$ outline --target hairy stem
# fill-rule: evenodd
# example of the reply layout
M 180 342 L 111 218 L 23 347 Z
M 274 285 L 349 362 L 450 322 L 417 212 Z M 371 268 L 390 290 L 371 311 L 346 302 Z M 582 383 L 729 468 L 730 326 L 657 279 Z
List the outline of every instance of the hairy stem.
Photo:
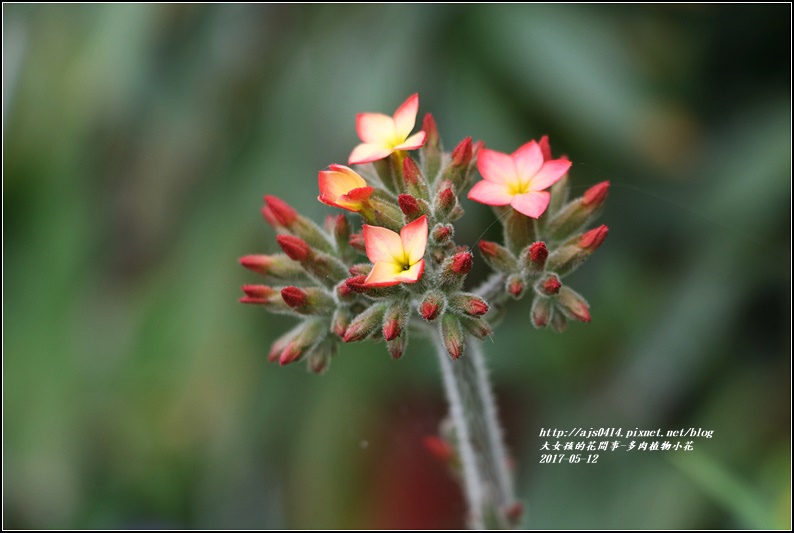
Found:
M 457 449 L 462 466 L 463 487 L 469 506 L 469 526 L 473 529 L 503 529 L 512 527 L 507 513 L 516 505 L 511 478 L 508 468 L 508 461 L 500 427 L 494 398 L 488 378 L 483 356 L 478 339 L 469 339 L 466 355 L 457 360 L 451 360 L 439 335 L 434 335 L 434 342 L 441 366 L 445 388 L 456 438 Z

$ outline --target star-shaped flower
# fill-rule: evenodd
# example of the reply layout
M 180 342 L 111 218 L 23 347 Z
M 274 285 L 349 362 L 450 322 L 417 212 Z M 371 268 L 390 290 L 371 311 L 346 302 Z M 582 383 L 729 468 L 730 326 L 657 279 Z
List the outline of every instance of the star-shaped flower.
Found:
M 348 165 L 369 163 L 386 157 L 398 150 L 411 150 L 420 148 L 425 140 L 425 132 L 421 131 L 413 135 L 410 134 L 415 124 L 419 103 L 418 94 L 414 94 L 405 101 L 396 111 L 392 117 L 379 113 L 359 113 L 356 120 L 357 133 L 363 142 L 356 147 L 350 155 Z
M 424 268 L 424 256 L 428 235 L 428 228 L 427 215 L 423 216 L 403 227 L 399 234 L 383 227 L 364 225 L 363 230 L 367 256 L 374 264 L 373 268 L 365 280 L 365 285 L 376 287 L 383 287 L 395 285 L 401 283 L 415 283 L 421 278 Z
M 565 175 L 571 165 L 570 161 L 563 158 L 552 160 L 549 152 L 544 159 L 545 150 L 534 140 L 520 147 L 511 155 L 483 148 L 479 154 L 477 164 L 480 173 L 484 179 L 473 186 L 468 195 L 469 199 L 485 204 L 495 206 L 510 205 L 517 211 L 529 217 L 536 218 L 540 217 L 546 209 L 550 200 L 550 194 L 545 190 Z

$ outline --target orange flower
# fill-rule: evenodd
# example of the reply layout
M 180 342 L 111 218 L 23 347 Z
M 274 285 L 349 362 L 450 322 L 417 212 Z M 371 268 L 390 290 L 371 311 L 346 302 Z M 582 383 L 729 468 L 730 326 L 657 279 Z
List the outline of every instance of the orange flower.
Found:
M 356 125 L 358 135 L 363 142 L 356 147 L 350 155 L 348 165 L 368 163 L 385 158 L 397 150 L 411 150 L 420 148 L 425 142 L 425 132 L 421 131 L 413 135 L 410 134 L 415 124 L 419 103 L 418 94 L 414 94 L 405 101 L 396 111 L 392 117 L 379 113 L 362 113 L 357 116 Z
M 319 171 L 318 180 L 320 192 L 318 199 L 325 204 L 355 212 L 362 211 L 374 188 L 368 186 L 363 178 L 353 170 L 344 165 L 330 165 L 330 170 Z
M 363 230 L 367 256 L 375 264 L 365 281 L 365 285 L 377 287 L 383 287 L 395 285 L 401 283 L 415 283 L 421 278 L 424 268 L 424 256 L 428 235 L 428 228 L 427 215 L 423 216 L 403 227 L 399 234 L 385 228 L 376 226 L 364 225 Z

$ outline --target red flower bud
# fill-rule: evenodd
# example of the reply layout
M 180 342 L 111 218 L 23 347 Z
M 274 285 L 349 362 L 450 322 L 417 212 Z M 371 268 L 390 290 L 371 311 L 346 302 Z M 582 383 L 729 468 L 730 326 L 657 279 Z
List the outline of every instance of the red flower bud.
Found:
M 532 243 L 528 249 L 527 258 L 531 270 L 538 272 L 542 271 L 544 267 L 549 254 L 548 249 L 543 241 Z
M 346 330 L 343 339 L 344 342 L 353 342 L 362 340 L 372 333 L 378 330 L 381 325 L 386 308 L 386 304 L 377 304 L 370 307 L 355 317 Z
M 561 282 L 556 274 L 549 274 L 549 275 L 540 280 L 537 285 L 539 292 L 544 295 L 549 295 L 549 296 L 557 294 L 562 286 Z
M 270 287 L 263 285 L 243 285 L 242 288 L 246 295 L 253 298 L 268 298 L 276 292 Z
M 449 224 L 437 224 L 431 232 L 431 237 L 434 242 L 439 244 L 448 242 L 452 237 L 453 231 L 453 227 Z
M 266 222 L 276 229 L 281 228 L 282 226 L 277 218 L 271 209 L 267 206 L 263 206 L 261 209 L 261 213 Z
M 540 148 L 544 161 L 552 160 L 552 154 L 551 150 L 548 136 L 544 135 L 540 140 L 538 144 Z
M 483 299 L 476 295 L 465 293 L 460 293 L 452 297 L 449 301 L 449 308 L 457 312 L 472 316 L 481 316 L 487 313 L 489 309 L 488 305 Z
M 610 185 L 610 181 L 604 181 L 591 187 L 584 193 L 582 203 L 586 206 L 593 204 L 596 206 L 600 205 L 606 199 Z
M 405 336 L 399 336 L 387 342 L 387 348 L 390 354 L 393 359 L 399 359 L 403 354 L 406 343 L 406 339 Z
M 589 310 L 589 306 L 583 297 L 568 287 L 563 287 L 559 293 L 555 300 L 559 308 L 568 317 L 584 322 L 591 322 L 591 317 Z
M 462 252 L 455 255 L 452 260 L 451 270 L 456 274 L 463 276 L 470 272 L 473 266 L 473 257 L 470 251 Z
M 265 194 L 264 199 L 268 207 L 277 221 L 283 226 L 288 227 L 295 221 L 298 216 L 297 212 L 285 202 L 276 196 L 266 195 Z
M 461 141 L 452 152 L 452 165 L 459 167 L 467 167 L 471 161 L 472 157 L 472 137 L 467 137 Z
M 296 261 L 304 261 L 311 255 L 311 249 L 307 243 L 303 240 L 301 238 L 290 235 L 278 235 L 276 239 L 278 243 L 287 256 Z
M 281 290 L 281 294 L 284 301 L 292 308 L 297 308 L 304 307 L 308 302 L 308 295 L 303 289 L 289 285 Z
M 343 307 L 335 309 L 331 322 L 331 331 L 340 338 L 343 338 L 350 322 L 351 316 L 349 310 Z
M 441 189 L 436 198 L 435 204 L 437 212 L 444 217 L 448 217 L 456 205 L 457 199 L 450 185 Z
M 239 303 L 252 304 L 266 304 L 270 301 L 266 298 L 252 297 L 246 296 L 239 299 Z
M 490 241 L 486 241 L 480 240 L 482 241 L 477 242 L 481 252 L 484 256 L 495 257 L 498 255 L 498 244 Z
M 350 266 L 348 270 L 351 276 L 356 276 L 365 275 L 369 274 L 372 269 L 373 265 L 368 263 L 361 263 Z
M 367 276 L 362 274 L 351 277 L 345 280 L 344 285 L 351 291 L 357 293 L 363 293 L 367 291 L 367 287 L 365 281 Z
M 426 135 L 425 141 L 425 145 L 435 146 L 439 146 L 439 135 L 437 127 L 435 122 L 431 114 L 427 113 L 424 117 L 422 127 L 422 131 L 424 131 Z
M 399 336 L 402 331 L 402 328 L 399 320 L 395 319 L 391 319 L 386 321 L 383 326 L 383 335 L 385 340 L 389 341 L 394 339 Z
M 416 198 L 408 194 L 400 194 L 398 197 L 398 204 L 402 212 L 407 218 L 412 220 L 417 218 L 422 215 L 420 206 Z
M 447 313 L 442 316 L 441 328 L 444 345 L 452 359 L 457 359 L 463 354 L 465 346 L 465 338 L 461 324 L 457 317 L 451 313 Z
M 410 157 L 406 157 L 403 161 L 403 177 L 406 187 L 411 188 L 416 187 L 423 178 L 422 177 L 421 172 L 415 161 Z
M 587 232 L 580 237 L 578 244 L 580 248 L 587 250 L 591 252 L 596 250 L 604 241 L 608 233 L 608 228 L 606 225 L 602 225 Z
M 526 287 L 524 282 L 520 275 L 511 275 L 508 279 L 506 283 L 506 287 L 508 292 L 516 299 L 520 298 L 524 291 Z
M 533 303 L 530 315 L 533 325 L 537 328 L 541 328 L 546 327 L 551 319 L 553 310 L 552 305 L 552 301 L 550 298 L 540 297 L 536 297 Z
M 442 309 L 444 301 L 443 296 L 439 293 L 431 292 L 426 294 L 418 309 L 419 314 L 427 321 L 433 321 L 438 317 Z
M 355 233 L 350 235 L 349 242 L 350 245 L 357 250 L 365 254 L 366 248 L 363 233 Z

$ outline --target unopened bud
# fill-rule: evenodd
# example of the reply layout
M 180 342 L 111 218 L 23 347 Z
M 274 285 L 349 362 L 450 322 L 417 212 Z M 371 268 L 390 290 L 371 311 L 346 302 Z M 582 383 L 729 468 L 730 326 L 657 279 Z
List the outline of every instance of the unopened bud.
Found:
M 441 278 L 440 285 L 446 289 L 453 289 L 461 287 L 466 276 L 471 270 L 473 266 L 472 252 L 466 251 L 460 252 L 451 257 L 446 258 L 441 266 Z
M 546 327 L 549 323 L 551 319 L 553 311 L 552 300 L 548 298 L 537 296 L 533 302 L 531 312 L 530 314 L 533 325 L 538 329 Z
M 536 236 L 535 219 L 529 217 L 511 208 L 504 220 L 504 230 L 506 246 L 513 254 L 520 255 L 521 251 L 536 240 Z
M 536 284 L 535 288 L 539 295 L 544 296 L 551 296 L 557 294 L 562 286 L 558 276 L 552 272 L 542 277 Z
M 443 246 L 444 245 L 450 244 L 454 234 L 454 227 L 450 224 L 438 224 L 433 227 L 430 233 L 431 238 L 434 244 Z
M 442 187 L 436 197 L 434 207 L 437 218 L 445 221 L 449 219 L 452 212 L 457 205 L 457 198 L 451 186 L 445 186 L 447 187 Z
M 294 339 L 303 326 L 303 323 L 299 324 L 291 330 L 281 336 L 272 344 L 269 352 L 267 358 L 269 362 L 274 362 L 278 360 L 281 353 L 287 345 L 290 342 Z
M 246 296 L 253 298 L 262 298 L 266 299 L 270 297 L 277 292 L 269 286 L 261 285 L 243 285 L 242 289 Z
M 438 436 L 434 435 L 428 435 L 423 438 L 423 445 L 435 458 L 445 464 L 450 464 L 456 457 L 456 453 L 454 447 L 445 440 Z
M 288 341 L 280 353 L 278 357 L 279 364 L 283 366 L 299 359 L 309 347 L 317 343 L 325 333 L 322 322 L 315 320 L 308 320 L 298 326 L 296 335 Z
M 342 339 L 352 318 L 352 315 L 349 309 L 345 307 L 337 307 L 332 315 L 330 331 Z
M 337 343 L 329 339 L 318 344 L 309 351 L 306 356 L 308 370 L 309 370 L 317 374 L 322 374 L 329 368 L 332 356 L 336 353 Z
M 493 332 L 487 321 L 481 318 L 475 317 L 469 317 L 461 316 L 460 321 L 465 331 L 471 335 L 479 339 L 482 339 L 493 334 Z
M 465 347 L 465 336 L 460 322 L 457 316 L 450 313 L 446 313 L 442 316 L 441 329 L 444 346 L 452 359 L 457 359 L 463 354 Z
M 606 225 L 602 225 L 583 234 L 578 243 L 579 247 L 588 251 L 591 253 L 601 246 L 608 233 L 608 228 Z
M 401 335 L 391 340 L 387 340 L 387 348 L 390 354 L 393 359 L 397 359 L 401 358 L 404 352 L 405 347 L 407 343 L 407 335 Z
M 590 322 L 591 318 L 588 304 L 584 298 L 576 292 L 568 287 L 562 287 L 559 292 L 555 300 L 558 308 L 569 318 L 584 322 Z
M 248 269 L 261 274 L 270 276 L 279 279 L 293 279 L 303 276 L 303 271 L 300 266 L 284 254 L 275 254 L 273 255 L 250 255 L 240 258 L 241 265 Z
M 409 194 L 400 194 L 398 197 L 398 204 L 407 221 L 412 221 L 420 217 L 423 213 L 418 201 L 415 197 Z
M 428 184 L 415 161 L 408 155 L 403 161 L 403 178 L 405 190 L 414 197 L 425 199 L 429 199 Z
M 426 172 L 425 176 L 428 181 L 432 183 L 436 178 L 439 173 L 441 162 L 441 145 L 437 127 L 432 115 L 428 113 L 424 118 L 422 128 L 426 135 L 424 144 L 420 151 Z
M 518 271 L 518 263 L 515 257 L 505 248 L 495 242 L 487 241 L 479 241 L 478 245 L 485 261 L 492 269 L 501 272 L 510 273 Z
M 383 321 L 383 327 L 382 332 L 385 340 L 390 341 L 398 337 L 402 332 L 405 327 L 409 313 L 409 308 L 407 302 L 403 301 L 390 306 L 385 313 Z
M 527 248 L 524 256 L 527 272 L 531 275 L 536 275 L 543 272 L 549 253 L 545 243 L 541 241 L 532 244 Z
M 526 288 L 526 285 L 523 276 L 520 274 L 510 274 L 506 280 L 505 285 L 506 291 L 516 300 L 521 298 Z
M 463 314 L 471 316 L 480 316 L 484 315 L 488 312 L 489 308 L 488 304 L 480 297 L 474 294 L 466 293 L 458 293 L 449 299 L 449 306 L 450 310 Z
M 296 261 L 302 262 L 308 259 L 312 252 L 310 246 L 301 238 L 291 235 L 278 235 L 276 239 L 279 245 L 289 258 Z
M 350 223 L 345 215 L 339 213 L 334 219 L 334 223 L 332 227 L 333 234 L 339 249 L 342 249 L 349 244 L 349 240 L 351 232 L 351 228 Z
M 372 263 L 358 263 L 350 266 L 348 270 L 351 276 L 359 276 L 363 275 L 365 276 L 369 274 L 373 267 Z
M 566 318 L 563 314 L 559 312 L 555 312 L 552 316 L 550 325 L 552 330 L 557 333 L 563 333 L 567 328 L 568 322 Z
M 308 295 L 303 289 L 293 286 L 289 286 L 282 289 L 281 292 L 282 297 L 287 304 L 288 305 L 293 308 L 302 308 L 308 303 Z
M 451 157 L 451 161 L 442 174 L 443 178 L 450 181 L 456 190 L 461 190 L 465 187 L 468 180 L 470 163 L 472 159 L 472 141 L 471 137 L 465 137 L 456 147 L 453 151 Z
M 436 319 L 443 310 L 445 301 L 443 296 L 440 292 L 432 291 L 426 294 L 419 306 L 418 311 L 423 318 L 428 321 L 432 321 Z
M 604 181 L 593 186 L 586 191 L 582 197 L 574 199 L 562 208 L 550 221 L 547 228 L 552 238 L 559 240 L 566 239 L 600 214 L 609 190 L 609 181 Z
M 343 338 L 344 342 L 353 342 L 362 340 L 374 332 L 379 331 L 387 305 L 384 303 L 378 303 L 373 305 L 355 317 L 348 327 Z
M 570 189 L 569 182 L 569 177 L 567 173 L 563 177 L 553 184 L 549 191 L 551 195 L 550 202 L 544 217 L 548 220 L 552 220 L 568 202 Z
M 270 208 L 266 205 L 261 208 L 261 213 L 266 222 L 274 228 L 278 230 L 283 228 L 283 227 L 276 216 Z
M 266 204 L 276 221 L 282 226 L 289 228 L 295 223 L 299 215 L 290 205 L 276 196 L 267 195 L 263 197 Z
M 544 161 L 552 160 L 552 154 L 551 150 L 548 136 L 544 134 L 541 138 L 538 144 L 540 148 L 542 156 Z
M 333 309 L 335 305 L 332 297 L 322 289 L 316 287 L 300 288 L 292 286 L 288 286 L 281 290 L 281 294 L 282 298 L 287 305 L 302 314 L 324 314 L 329 312 Z
M 351 233 L 348 243 L 355 249 L 365 254 L 366 248 L 363 233 Z

